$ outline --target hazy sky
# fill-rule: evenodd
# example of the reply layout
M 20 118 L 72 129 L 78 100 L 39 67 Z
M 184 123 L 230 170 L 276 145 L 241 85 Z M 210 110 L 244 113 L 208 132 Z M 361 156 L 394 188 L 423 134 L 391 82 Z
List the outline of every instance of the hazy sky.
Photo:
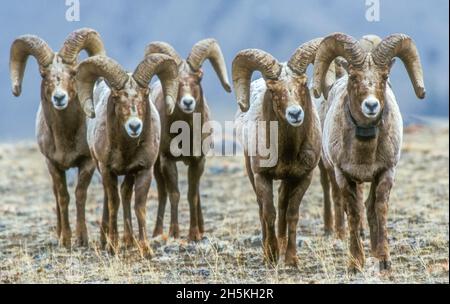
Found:
M 181 55 L 186 56 L 195 42 L 211 36 L 218 40 L 224 53 L 231 79 L 231 62 L 237 51 L 247 48 L 261 48 L 271 53 L 281 61 L 286 61 L 299 45 L 311 39 L 337 31 L 345 32 L 358 38 L 364 34 L 373 33 L 383 37 L 392 33 L 403 32 L 413 37 L 419 49 L 424 67 L 428 98 L 424 102 L 416 99 L 406 72 L 399 60 L 392 71 L 392 80 L 400 106 L 406 120 L 425 115 L 435 115 L 448 117 L 448 66 L 449 50 L 448 29 L 448 0 L 426 1 L 380 0 L 380 22 L 369 22 L 366 18 L 366 0 L 313 1 L 283 0 L 266 1 L 258 0 L 220 0 L 136 1 L 104 0 L 96 1 L 80 0 L 80 22 L 69 22 L 65 19 L 67 7 L 64 0 L 16 0 L 1 3 L 0 12 L 0 93 L 2 105 L 0 113 L 0 140 L 33 138 L 35 115 L 40 97 L 40 78 L 35 60 L 30 58 L 25 74 L 22 95 L 18 98 L 12 97 L 8 72 L 9 48 L 15 37 L 27 33 L 36 34 L 48 42 L 57 51 L 67 35 L 79 27 L 91 27 L 99 31 L 104 41 L 108 54 L 129 70 L 133 70 L 141 59 L 145 45 L 154 40 L 164 40 L 173 45 Z M 233 94 L 226 94 L 209 64 L 205 63 L 204 90 L 215 118 L 219 120 L 232 119 L 237 108 Z

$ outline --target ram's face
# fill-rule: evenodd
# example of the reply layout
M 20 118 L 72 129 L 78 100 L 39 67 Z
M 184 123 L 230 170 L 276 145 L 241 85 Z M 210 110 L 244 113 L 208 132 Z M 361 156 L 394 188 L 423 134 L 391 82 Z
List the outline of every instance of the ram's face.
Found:
M 124 128 L 128 136 L 132 138 L 136 138 L 140 136 L 144 127 L 144 118 L 146 114 L 149 95 L 149 88 L 142 88 L 133 81 L 129 81 L 122 90 L 116 90 L 112 89 L 111 98 L 113 99 L 115 115 L 120 123 Z
M 304 95 L 308 93 L 305 76 L 300 76 L 292 75 L 286 79 L 268 80 L 266 82 L 268 91 L 271 97 L 274 111 L 277 115 L 279 119 L 285 120 L 289 124 L 294 127 L 298 127 L 303 123 L 305 116 L 305 104 L 307 96 Z
M 179 87 L 177 103 L 178 108 L 183 112 L 189 114 L 194 112 L 198 107 L 201 100 L 202 91 L 201 86 L 201 82 L 203 73 L 201 70 L 197 72 L 181 72 L 179 75 Z
M 385 102 L 385 93 L 387 82 L 389 75 L 390 67 L 380 67 L 370 63 L 366 64 L 363 69 L 357 69 L 350 67 L 349 70 L 348 87 L 351 103 L 351 108 L 353 115 L 358 115 L 361 119 L 370 120 L 376 119 L 383 110 Z
M 75 90 L 75 80 L 76 70 L 74 66 L 64 64 L 59 56 L 54 56 L 54 59 L 52 63 L 46 67 L 40 67 L 40 71 L 42 79 L 43 94 L 44 92 L 47 101 L 51 103 L 54 108 L 58 110 L 65 110 L 76 95 Z

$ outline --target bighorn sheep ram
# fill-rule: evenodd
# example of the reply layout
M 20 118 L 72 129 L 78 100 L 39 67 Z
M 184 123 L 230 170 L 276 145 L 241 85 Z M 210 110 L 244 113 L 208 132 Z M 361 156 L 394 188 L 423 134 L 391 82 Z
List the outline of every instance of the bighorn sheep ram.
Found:
M 278 62 L 273 56 L 261 50 L 251 49 L 240 51 L 234 59 L 232 68 L 233 81 L 237 99 L 240 108 L 236 115 L 236 130 L 244 150 L 246 167 L 249 178 L 257 197 L 262 228 L 264 256 L 269 262 L 277 262 L 279 255 L 279 247 L 283 250 L 286 245 L 285 264 L 290 265 L 297 265 L 296 244 L 296 234 L 299 215 L 299 207 L 304 194 L 311 183 L 312 173 L 320 158 L 321 142 L 321 131 L 319 118 L 308 88 L 306 70 L 309 64 L 313 63 L 321 38 L 302 44 L 292 56 L 287 64 Z M 269 122 L 276 122 L 278 126 L 278 140 L 272 149 L 277 149 L 278 158 L 274 164 L 261 166 L 262 157 L 258 152 L 251 156 L 249 152 L 252 148 L 249 143 L 260 144 L 257 142 L 266 140 L 270 137 Z M 279 216 L 278 227 L 278 241 L 275 232 L 276 211 L 273 200 L 273 183 L 274 179 L 281 179 L 278 203 Z M 250 125 L 256 122 L 262 122 L 268 126 L 252 133 Z M 255 70 L 260 71 L 263 77 L 250 83 L 252 74 Z M 255 140 L 245 140 L 246 136 Z
M 380 270 L 389 270 L 391 265 L 387 236 L 387 216 L 389 196 L 394 180 L 395 168 L 399 160 L 402 140 L 402 118 L 393 92 L 388 80 L 393 57 L 398 57 L 402 60 L 407 70 L 417 97 L 421 99 L 425 98 L 425 90 L 422 69 L 418 52 L 413 40 L 405 34 L 394 34 L 385 38 L 375 47 L 369 50 L 363 48 L 360 42 L 343 33 L 336 33 L 324 38 L 316 54 L 314 76 L 314 96 L 319 97 L 326 85 L 324 84 L 325 72 L 334 58 L 341 55 L 348 63 L 348 76 L 344 76 L 335 83 L 328 94 L 328 108 L 322 109 L 326 112 L 323 127 L 323 156 L 324 164 L 330 174 L 335 178 L 337 189 L 348 216 L 350 240 L 350 269 L 355 271 L 363 267 L 365 260 L 363 246 L 358 232 L 362 213 L 362 187 L 364 182 L 371 182 L 370 193 L 365 203 L 370 232 L 372 254 L 379 259 Z
M 324 225 L 325 235 L 331 235 L 333 231 L 333 215 L 331 203 L 331 197 L 333 198 L 334 208 L 334 220 L 336 236 L 340 239 L 344 239 L 346 234 L 345 223 L 345 209 L 340 198 L 339 190 L 333 172 L 328 173 L 322 159 L 319 162 L 320 176 L 321 184 L 323 189 L 324 203 Z M 322 125 L 322 129 L 328 107 L 328 104 L 326 99 L 331 86 L 336 80 L 347 74 L 348 63 L 343 57 L 337 57 L 330 66 L 329 73 L 334 64 L 335 69 L 334 75 L 328 75 L 334 77 L 327 83 L 331 84 L 325 88 L 323 94 L 324 96 L 318 99 L 319 115 Z M 381 41 L 381 38 L 375 35 L 364 35 L 359 41 L 362 48 L 367 52 L 369 52 L 377 46 Z M 364 234 L 363 214 L 361 218 L 360 234 L 362 238 Z M 395 60 L 396 59 L 392 59 L 392 66 Z M 332 188 L 329 184 L 333 184 Z M 330 195 L 330 187 L 332 191 Z
M 123 245 L 129 246 L 135 243 L 133 235 L 130 204 L 133 188 L 135 195 L 135 211 L 139 228 L 139 239 L 138 246 L 144 256 L 151 256 L 151 249 L 148 244 L 146 228 L 146 202 L 152 176 L 152 168 L 157 158 L 160 140 L 160 120 L 157 110 L 149 98 L 150 91 L 148 87 L 150 81 L 155 74 L 161 80 L 167 106 L 172 108 L 176 97 L 178 84 L 176 80 L 177 70 L 175 61 L 167 55 L 159 54 L 154 54 L 147 57 L 140 63 L 132 74 L 125 72 L 123 68 L 113 60 L 105 56 L 97 56 L 89 58 L 80 63 L 77 76 L 77 85 L 81 104 L 89 116 L 95 116 L 88 123 L 88 142 L 91 153 L 101 174 L 105 193 L 103 215 L 101 227 L 101 245 L 106 246 L 111 253 L 117 252 L 118 242 L 117 216 L 120 203 L 118 187 L 118 175 L 125 175 L 120 189 L 124 218 L 124 228 Z M 101 76 L 104 80 L 98 81 L 94 90 L 94 85 Z M 95 110 L 91 109 L 94 104 Z
M 178 205 L 180 197 L 178 186 L 178 175 L 176 162 L 183 161 L 188 167 L 188 198 L 190 209 L 190 219 L 189 240 L 195 241 L 200 240 L 204 231 L 204 223 L 202 214 L 199 187 L 201 177 L 203 173 L 205 161 L 205 151 L 195 154 L 193 145 L 194 119 L 194 115 L 199 115 L 202 124 L 209 123 L 210 113 L 201 83 L 203 72 L 201 68 L 204 61 L 208 59 L 213 66 L 223 87 L 227 92 L 231 92 L 225 62 L 219 45 L 215 39 L 204 39 L 195 44 L 186 60 L 182 59 L 178 53 L 169 44 L 162 42 L 153 42 L 147 46 L 145 54 L 161 53 L 169 55 L 176 61 L 178 68 L 178 80 L 179 85 L 177 101 L 174 109 L 168 109 L 164 102 L 160 83 L 156 83 L 152 88 L 152 99 L 155 103 L 161 118 L 162 135 L 159 156 L 154 168 L 155 178 L 157 182 L 159 203 L 157 219 L 153 236 L 162 235 L 164 214 L 168 194 L 171 207 L 171 220 L 169 234 L 175 238 L 179 237 L 178 213 Z M 171 142 L 179 133 L 171 133 L 172 123 L 179 121 L 185 122 L 189 127 L 190 150 L 188 155 L 172 155 L 170 148 Z M 202 142 L 210 133 L 201 133 Z
M 41 89 L 41 101 L 36 120 L 36 134 L 40 151 L 46 158 L 47 166 L 53 181 L 53 190 L 56 200 L 57 225 L 56 229 L 61 245 L 71 247 L 71 231 L 69 223 L 68 208 L 70 197 L 67 190 L 65 171 L 73 167 L 78 167 L 78 182 L 75 190 L 77 214 L 76 235 L 78 244 L 84 246 L 88 245 L 88 236 L 85 221 L 85 206 L 87 190 L 95 168 L 94 164 L 91 158 L 86 138 L 86 127 L 85 116 L 80 106 L 75 85 L 75 75 L 77 68 L 77 57 L 82 50 L 86 50 L 90 56 L 105 53 L 103 44 L 98 33 L 91 29 L 84 28 L 73 32 L 68 36 L 59 52 L 53 52 L 47 43 L 37 36 L 31 35 L 25 35 L 18 38 L 12 43 L 10 59 L 10 73 L 13 94 L 18 97 L 21 93 L 21 87 L 27 59 L 30 55 L 36 58 L 42 78 Z

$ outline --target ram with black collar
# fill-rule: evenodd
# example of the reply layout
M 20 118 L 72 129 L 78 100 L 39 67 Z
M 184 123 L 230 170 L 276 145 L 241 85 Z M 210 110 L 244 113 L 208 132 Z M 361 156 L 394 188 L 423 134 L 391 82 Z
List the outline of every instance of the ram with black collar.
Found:
M 327 106 L 321 109 L 323 118 L 322 155 L 323 162 L 329 174 L 334 178 L 336 183 L 332 185 L 337 193 L 348 216 L 350 240 L 350 270 L 361 270 L 365 261 L 363 246 L 359 232 L 363 209 L 363 183 L 370 182 L 371 186 L 369 196 L 365 203 L 370 232 L 372 254 L 379 259 L 380 270 L 387 270 L 391 267 L 387 235 L 387 218 L 389 195 L 394 182 L 395 168 L 400 158 L 403 128 L 402 117 L 393 92 L 388 80 L 393 58 L 398 56 L 405 65 L 418 98 L 423 99 L 425 95 L 422 67 L 417 49 L 412 39 L 405 34 L 393 34 L 380 41 L 376 47 L 368 48 L 352 37 L 342 33 L 334 33 L 325 38 L 320 45 L 315 58 L 314 85 L 314 94 L 318 99 L 326 89 L 325 76 L 330 64 L 336 57 L 341 56 L 348 62 L 348 74 L 336 81 L 327 96 Z

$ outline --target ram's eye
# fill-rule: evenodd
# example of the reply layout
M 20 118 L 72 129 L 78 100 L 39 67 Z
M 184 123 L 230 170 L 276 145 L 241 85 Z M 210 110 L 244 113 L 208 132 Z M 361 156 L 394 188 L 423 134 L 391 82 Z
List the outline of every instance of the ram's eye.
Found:
M 349 78 L 350 78 L 351 81 L 356 81 L 357 79 L 357 75 L 355 74 L 350 74 Z

